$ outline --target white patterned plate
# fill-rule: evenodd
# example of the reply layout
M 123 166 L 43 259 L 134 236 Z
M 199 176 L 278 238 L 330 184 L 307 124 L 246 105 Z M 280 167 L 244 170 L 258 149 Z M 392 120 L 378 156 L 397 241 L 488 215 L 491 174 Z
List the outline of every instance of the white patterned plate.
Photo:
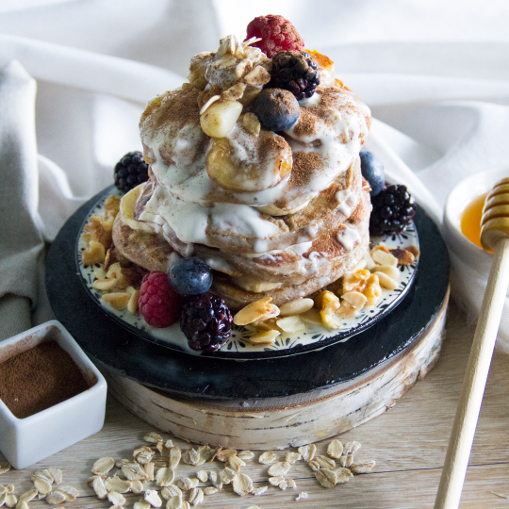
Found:
M 205 354 L 189 349 L 187 341 L 177 323 L 163 329 L 156 329 L 147 324 L 140 315 L 133 315 L 128 310 L 118 311 L 101 300 L 101 293 L 92 288 L 95 266 L 84 267 L 80 255 L 87 245 L 81 238 L 81 234 L 91 215 L 104 215 L 104 203 L 108 194 L 102 196 L 89 212 L 82 226 L 76 245 L 76 260 L 83 284 L 94 301 L 110 316 L 127 329 L 148 340 L 160 345 L 195 355 L 209 356 L 219 358 L 242 360 L 262 359 L 294 355 L 324 348 L 332 344 L 346 341 L 375 324 L 399 304 L 410 287 L 417 269 L 417 260 L 412 266 L 399 266 L 401 274 L 398 287 L 394 290 L 384 290 L 381 298 L 375 306 L 366 307 L 351 317 L 343 319 L 340 329 L 333 330 L 317 325 L 308 325 L 306 329 L 293 333 L 284 333 L 271 345 L 252 345 L 245 340 L 249 333 L 244 327 L 233 326 L 232 333 L 220 350 L 212 354 Z M 372 239 L 372 246 L 384 241 L 388 247 L 401 248 L 412 246 L 419 247 L 418 236 L 413 221 L 402 234 Z

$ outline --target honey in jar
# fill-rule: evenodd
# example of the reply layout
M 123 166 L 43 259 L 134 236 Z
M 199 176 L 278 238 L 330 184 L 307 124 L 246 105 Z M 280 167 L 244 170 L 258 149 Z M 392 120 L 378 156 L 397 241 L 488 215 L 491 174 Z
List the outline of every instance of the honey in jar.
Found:
M 479 196 L 469 203 L 462 214 L 460 227 L 463 234 L 466 238 L 479 247 L 482 248 L 480 239 L 481 233 L 481 225 L 483 209 L 486 199 L 488 193 L 482 194 L 484 195 Z

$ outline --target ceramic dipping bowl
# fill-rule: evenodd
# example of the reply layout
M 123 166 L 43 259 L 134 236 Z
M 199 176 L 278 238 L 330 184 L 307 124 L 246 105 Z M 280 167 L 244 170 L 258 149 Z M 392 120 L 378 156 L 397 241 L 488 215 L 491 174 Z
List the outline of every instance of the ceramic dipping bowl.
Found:
M 461 219 L 467 206 L 478 197 L 485 193 L 489 192 L 498 181 L 505 177 L 509 176 L 509 169 L 504 170 L 488 171 L 473 175 L 459 182 L 450 193 L 447 199 L 444 214 L 444 233 L 449 248 L 455 256 L 487 279 L 489 274 L 492 259 L 492 255 L 474 244 L 465 237 L 461 230 Z
M 0 342 L 0 363 L 29 350 L 44 342 L 55 341 L 64 351 L 68 353 L 82 374 L 89 388 L 73 397 L 39 412 L 24 418 L 18 418 L 12 413 L 4 402 L 0 399 L 0 450 L 12 466 L 18 469 L 27 467 L 99 431 L 104 424 L 107 388 L 106 380 L 88 358 L 73 338 L 60 322 L 52 320 L 18 335 Z

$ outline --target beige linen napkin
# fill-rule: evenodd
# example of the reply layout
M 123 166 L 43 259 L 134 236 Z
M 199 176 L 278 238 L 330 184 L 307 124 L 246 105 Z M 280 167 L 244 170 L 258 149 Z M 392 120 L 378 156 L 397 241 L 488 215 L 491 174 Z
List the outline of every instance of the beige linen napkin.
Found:
M 18 62 L 12 61 L 0 71 L 0 263 L 0 341 L 31 327 L 31 308 L 36 305 L 37 287 L 37 262 L 43 246 L 39 225 L 38 206 L 38 183 L 37 154 L 34 119 L 36 86 L 35 80 L 30 77 Z

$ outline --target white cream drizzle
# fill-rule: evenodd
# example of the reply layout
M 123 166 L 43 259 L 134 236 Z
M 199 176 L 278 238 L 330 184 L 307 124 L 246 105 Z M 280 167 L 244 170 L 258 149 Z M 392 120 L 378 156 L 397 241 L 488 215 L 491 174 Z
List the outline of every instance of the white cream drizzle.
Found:
M 261 218 L 255 207 L 274 206 L 275 202 L 284 198 L 287 210 L 303 205 L 303 197 L 308 198 L 328 188 L 337 177 L 347 170 L 359 153 L 361 138 L 367 136 L 368 128 L 364 115 L 369 114 L 369 109 L 358 100 L 357 96 L 338 90 L 338 108 L 332 108 L 324 113 L 324 118 L 316 118 L 314 132 L 310 135 L 296 134 L 293 128 L 285 131 L 292 151 L 317 152 L 324 163 L 323 168 L 317 169 L 305 185 L 288 188 L 290 175 L 274 186 L 258 192 L 229 192 L 238 203 L 209 203 L 216 195 L 218 200 L 224 199 L 225 191 L 209 178 L 206 169 L 206 150 L 204 151 L 204 134 L 199 125 L 187 125 L 181 128 L 176 122 L 167 122 L 158 130 L 142 126 L 141 133 L 142 140 L 157 160 L 151 166 L 157 182 L 155 191 L 139 218 L 160 226 L 166 221 L 180 241 L 187 243 L 198 243 L 214 246 L 207 233 L 207 227 L 211 226 L 221 231 L 230 230 L 233 235 L 254 237 L 258 239 L 254 247 L 255 254 L 268 252 L 268 240 L 282 233 L 276 225 Z M 249 159 L 249 147 L 242 145 L 245 140 L 239 134 L 240 130 L 235 129 L 234 149 L 238 156 Z M 321 94 L 318 90 L 312 97 L 300 101 L 301 108 L 318 107 L 321 101 Z M 309 236 L 314 237 L 319 230 L 316 224 L 308 227 Z M 351 206 L 346 198 L 339 203 L 346 210 Z M 254 58 L 254 53 L 246 50 L 246 58 Z M 317 139 L 322 143 L 317 147 L 310 144 Z M 341 142 L 343 132 L 349 140 L 345 143 Z M 274 162 L 269 156 L 266 163 L 273 166 Z M 171 154 L 172 164 L 167 164 L 168 154 Z M 261 168 L 260 173 L 268 175 L 267 169 Z M 309 143 L 304 149 L 302 143 Z
M 337 235 L 338 242 L 348 251 L 351 251 L 355 246 L 361 239 L 359 233 L 354 229 L 346 225 L 345 229 L 339 231 Z

